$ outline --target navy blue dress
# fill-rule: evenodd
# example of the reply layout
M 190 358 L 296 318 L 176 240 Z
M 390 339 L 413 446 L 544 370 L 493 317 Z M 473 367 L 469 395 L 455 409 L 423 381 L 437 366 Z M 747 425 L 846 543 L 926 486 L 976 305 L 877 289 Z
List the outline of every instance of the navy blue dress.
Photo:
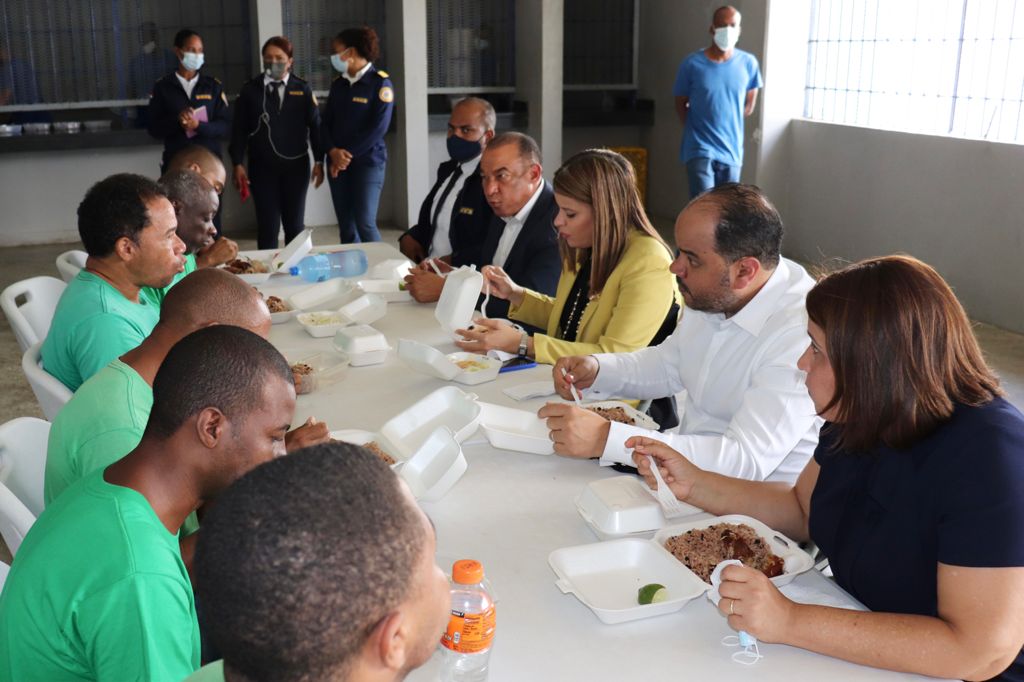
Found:
M 1024 416 L 1001 397 L 982 407 L 957 406 L 952 417 L 919 443 L 904 451 L 883 447 L 864 453 L 834 450 L 835 428 L 829 422 L 823 427 L 815 456 L 821 471 L 810 500 L 809 535 L 828 557 L 837 583 L 873 611 L 937 616 L 937 563 L 969 567 L 1024 567 Z M 995 680 L 1024 681 L 1024 653 Z

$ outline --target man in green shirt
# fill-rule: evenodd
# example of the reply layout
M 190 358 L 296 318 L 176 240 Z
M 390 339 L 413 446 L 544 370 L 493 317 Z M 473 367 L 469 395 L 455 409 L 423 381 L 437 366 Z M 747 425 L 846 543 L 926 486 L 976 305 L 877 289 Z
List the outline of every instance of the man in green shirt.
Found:
M 140 343 L 158 322 L 159 309 L 139 293 L 142 287 L 165 287 L 184 267 L 184 244 L 175 233 L 177 225 L 174 210 L 163 189 L 149 179 L 133 174 L 116 174 L 91 187 L 77 210 L 79 233 L 88 256 L 85 267 L 68 285 L 58 302 L 50 329 L 41 349 L 43 367 L 73 391 L 112 360 Z
M 200 645 L 194 595 L 178 547 L 177 530 L 191 512 L 220 493 L 238 477 L 263 462 L 284 454 L 284 439 L 296 404 L 289 364 L 266 340 L 237 326 L 215 325 L 191 333 L 172 348 L 155 376 L 153 409 L 142 442 L 124 458 L 76 483 L 41 514 L 19 550 L 0 596 L 0 680 L 180 680 L 200 666 Z
M 364 447 L 329 442 L 256 467 L 225 491 L 206 519 L 196 555 L 195 572 L 198 598 L 203 607 L 205 633 L 223 656 L 223 663 L 208 665 L 187 681 L 365 680 L 396 681 L 426 661 L 435 650 L 450 615 L 449 583 L 435 561 L 436 538 L 429 520 L 415 502 L 407 486 Z

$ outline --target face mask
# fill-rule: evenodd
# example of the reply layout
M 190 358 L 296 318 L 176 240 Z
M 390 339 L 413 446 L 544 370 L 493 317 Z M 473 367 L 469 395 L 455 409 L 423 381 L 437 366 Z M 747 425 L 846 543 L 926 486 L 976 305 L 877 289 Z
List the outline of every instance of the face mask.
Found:
M 331 63 L 333 67 L 336 71 L 344 73 L 347 69 L 347 64 L 346 60 L 343 60 L 339 54 L 337 53 L 330 55 Z
M 287 70 L 287 62 L 278 62 L 264 61 L 264 68 L 265 74 L 273 80 L 282 80 Z
M 738 41 L 740 30 L 738 27 L 727 26 L 714 29 L 714 42 L 719 49 L 723 51 L 728 51 L 734 48 Z
M 181 61 L 182 65 L 189 71 L 198 71 L 203 66 L 204 60 L 204 56 L 202 53 L 184 52 Z
M 448 152 L 451 159 L 458 162 L 466 161 L 475 157 L 481 153 L 481 149 L 480 140 L 473 141 L 464 139 L 452 134 L 446 142 Z

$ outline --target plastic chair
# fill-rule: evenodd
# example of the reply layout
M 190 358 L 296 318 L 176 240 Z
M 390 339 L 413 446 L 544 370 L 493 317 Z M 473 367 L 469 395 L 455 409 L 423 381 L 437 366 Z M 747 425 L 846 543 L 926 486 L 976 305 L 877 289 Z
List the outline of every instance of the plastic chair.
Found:
M 10 566 L 6 563 L 0 562 L 0 592 L 1 592 L 7 576 L 10 570 Z
M 59 380 L 50 374 L 42 367 L 40 353 L 41 341 L 30 346 L 25 352 L 22 359 L 22 368 L 33 392 L 46 418 L 51 421 L 72 396 L 72 392 Z
M 0 533 L 12 556 L 15 556 L 22 542 L 37 518 L 5 485 L 0 484 Z
M 56 260 L 56 267 L 64 282 L 69 282 L 77 276 L 80 270 L 84 268 L 88 254 L 84 251 L 80 250 L 69 250 L 59 255 Z
M 50 422 L 30 417 L 21 417 L 0 425 L 0 532 L 13 555 L 44 506 L 43 493 L 45 463 Z
M 11 284 L 0 295 L 0 304 L 14 332 L 20 347 L 24 351 L 30 346 L 45 339 L 48 332 L 60 297 L 67 285 L 63 280 L 47 276 L 38 276 Z

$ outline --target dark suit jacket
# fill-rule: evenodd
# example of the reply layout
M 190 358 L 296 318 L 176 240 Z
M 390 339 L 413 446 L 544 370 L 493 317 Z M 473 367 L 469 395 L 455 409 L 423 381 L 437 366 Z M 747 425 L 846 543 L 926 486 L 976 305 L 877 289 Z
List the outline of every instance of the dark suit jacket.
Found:
M 530 212 L 507 258 L 503 269 L 516 283 L 534 291 L 554 296 L 561 272 L 561 263 L 556 232 L 553 223 L 558 211 L 552 186 L 545 181 L 544 188 Z M 491 219 L 482 247 L 481 258 L 476 264 L 478 268 L 491 264 L 506 222 L 496 216 Z M 492 297 L 485 312 L 488 318 L 508 318 L 509 302 Z
M 451 255 L 452 265 L 456 267 L 479 263 L 481 248 L 493 213 L 484 196 L 478 164 L 474 173 L 468 176 L 455 201 L 450 219 L 449 238 L 453 250 Z M 438 193 L 442 191 L 457 163 L 450 160 L 439 165 L 436 182 L 421 205 L 417 223 L 405 233 L 410 235 L 428 251 L 432 242 L 435 230 L 431 222 L 433 202 Z

